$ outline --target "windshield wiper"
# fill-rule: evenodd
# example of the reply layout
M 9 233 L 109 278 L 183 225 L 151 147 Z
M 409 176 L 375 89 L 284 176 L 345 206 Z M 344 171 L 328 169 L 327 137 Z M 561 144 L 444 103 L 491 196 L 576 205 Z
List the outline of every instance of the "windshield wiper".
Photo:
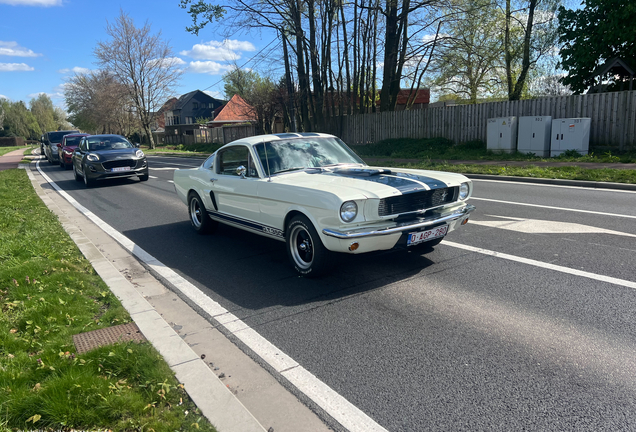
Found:
M 291 167 L 293 168 L 289 168 L 273 172 L 272 174 L 275 174 L 287 172 L 299 170 L 303 170 L 307 167 Z

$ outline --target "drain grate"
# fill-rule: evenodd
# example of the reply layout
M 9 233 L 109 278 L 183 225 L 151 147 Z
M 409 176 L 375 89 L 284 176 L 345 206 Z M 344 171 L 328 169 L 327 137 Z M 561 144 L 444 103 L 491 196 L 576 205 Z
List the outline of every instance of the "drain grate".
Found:
M 78 354 L 82 354 L 95 348 L 123 341 L 127 341 L 144 342 L 146 339 L 141 332 L 135 322 L 121 325 L 100 329 L 84 333 L 73 335 L 73 340 Z

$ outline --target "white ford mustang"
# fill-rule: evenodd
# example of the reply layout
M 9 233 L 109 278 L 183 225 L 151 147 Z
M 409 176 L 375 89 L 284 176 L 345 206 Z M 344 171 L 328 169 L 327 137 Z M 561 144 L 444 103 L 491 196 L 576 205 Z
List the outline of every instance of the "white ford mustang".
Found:
M 229 143 L 215 152 L 199 168 L 175 170 L 174 183 L 177 194 L 187 206 L 192 227 L 199 233 L 210 233 L 220 222 L 285 242 L 288 255 L 296 271 L 303 276 L 317 276 L 327 269 L 331 252 L 360 253 L 397 248 L 429 249 L 439 243 L 447 233 L 466 223 L 475 207 L 466 203 L 472 192 L 472 181 L 460 174 L 424 170 L 369 167 L 336 136 L 317 133 L 289 133 L 283 134 L 254 136 Z

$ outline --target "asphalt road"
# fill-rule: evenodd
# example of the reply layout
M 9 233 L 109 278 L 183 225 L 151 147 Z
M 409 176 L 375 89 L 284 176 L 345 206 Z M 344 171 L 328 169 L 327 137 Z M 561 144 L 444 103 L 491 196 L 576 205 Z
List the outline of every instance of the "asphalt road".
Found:
M 142 183 L 135 179 L 104 182 L 89 190 L 73 179 L 72 173 L 42 161 L 41 166 L 47 174 L 80 203 L 197 286 L 389 431 L 469 430 L 598 431 L 636 430 L 636 193 L 485 181 L 476 181 L 473 203 L 478 209 L 465 228 L 452 233 L 430 254 L 398 252 L 361 256 L 342 256 L 329 276 L 315 281 L 297 277 L 288 263 L 283 243 L 222 226 L 213 236 L 198 236 L 189 225 L 186 208 L 176 197 L 171 180 L 174 169 L 200 164 L 190 159 L 150 157 L 150 181 Z

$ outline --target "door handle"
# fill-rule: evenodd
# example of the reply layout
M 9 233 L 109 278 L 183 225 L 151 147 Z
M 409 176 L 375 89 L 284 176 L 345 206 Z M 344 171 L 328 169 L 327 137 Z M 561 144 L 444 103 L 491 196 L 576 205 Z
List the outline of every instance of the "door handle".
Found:
M 213 182 L 217 181 L 219 179 L 215 178 L 210 178 L 210 181 Z

